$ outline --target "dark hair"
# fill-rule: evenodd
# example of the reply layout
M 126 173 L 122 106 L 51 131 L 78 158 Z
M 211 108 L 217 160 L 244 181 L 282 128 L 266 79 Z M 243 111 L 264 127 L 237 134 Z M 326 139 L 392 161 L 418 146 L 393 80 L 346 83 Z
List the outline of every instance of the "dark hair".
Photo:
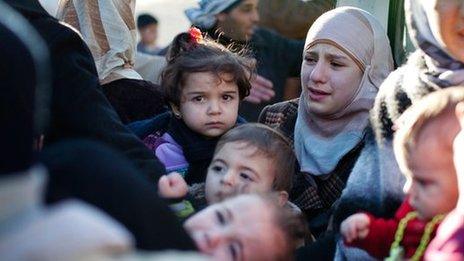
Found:
M 204 72 L 211 72 L 217 76 L 221 81 L 229 81 L 237 83 L 240 100 L 249 95 L 251 87 L 250 80 L 254 72 L 255 67 L 253 61 L 245 55 L 245 50 L 241 50 L 241 53 L 234 52 L 220 44 L 208 38 L 194 39 L 190 33 L 181 33 L 175 37 L 170 47 L 166 57 L 168 63 L 161 76 L 161 83 L 165 97 L 167 101 L 179 107 L 182 90 L 186 77 L 189 73 Z M 233 79 L 225 79 L 220 75 L 224 73 L 233 75 Z
M 140 29 L 146 26 L 153 24 L 157 25 L 158 24 L 158 20 L 153 16 L 149 14 L 142 14 L 138 16 L 137 21 L 137 25 L 138 29 Z
M 273 189 L 276 191 L 287 191 L 289 194 L 292 187 L 293 176 L 295 173 L 295 169 L 296 157 L 290 144 L 287 138 L 277 131 L 263 124 L 257 123 L 247 123 L 234 128 L 230 130 L 219 139 L 215 151 L 216 154 L 226 143 L 235 142 L 243 142 L 250 146 L 256 147 L 258 153 L 261 153 L 270 158 L 275 166 L 275 178 L 273 184 Z

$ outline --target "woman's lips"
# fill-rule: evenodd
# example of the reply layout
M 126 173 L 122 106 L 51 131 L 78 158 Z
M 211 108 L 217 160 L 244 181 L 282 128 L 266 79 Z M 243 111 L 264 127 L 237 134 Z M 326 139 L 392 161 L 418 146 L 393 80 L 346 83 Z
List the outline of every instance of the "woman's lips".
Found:
M 312 88 L 308 88 L 309 98 L 314 101 L 320 101 L 324 99 L 330 95 L 330 93 L 320 90 L 319 90 Z

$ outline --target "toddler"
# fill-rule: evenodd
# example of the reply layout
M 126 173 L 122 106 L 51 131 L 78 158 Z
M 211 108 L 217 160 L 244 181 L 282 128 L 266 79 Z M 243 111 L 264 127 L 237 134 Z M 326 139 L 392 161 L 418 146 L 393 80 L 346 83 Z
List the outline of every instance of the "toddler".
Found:
M 277 131 L 265 125 L 256 123 L 248 123 L 234 128 L 221 137 L 216 147 L 212 161 L 209 167 L 203 193 L 197 191 L 193 197 L 199 200 L 206 199 L 208 204 L 216 203 L 234 195 L 253 192 L 263 193 L 273 191 L 277 194 L 281 205 L 286 204 L 292 185 L 292 179 L 295 172 L 295 165 L 296 159 L 292 149 L 287 139 Z M 179 174 L 173 173 L 160 178 L 158 186 L 160 195 L 167 198 L 182 198 L 187 194 L 188 188 L 186 183 Z

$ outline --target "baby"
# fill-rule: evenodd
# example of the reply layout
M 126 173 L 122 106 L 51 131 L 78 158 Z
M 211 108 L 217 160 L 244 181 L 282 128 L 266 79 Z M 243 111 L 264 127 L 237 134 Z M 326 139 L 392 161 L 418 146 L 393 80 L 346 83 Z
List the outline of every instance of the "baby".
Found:
M 374 257 L 381 258 L 389 256 L 395 260 L 407 258 L 414 260 L 421 259 L 428 244 L 435 234 L 436 229 L 443 217 L 456 206 L 458 195 L 456 173 L 453 164 L 453 155 L 452 144 L 459 130 L 459 124 L 454 112 L 456 105 L 464 100 L 464 92 L 456 89 L 446 89 L 429 95 L 412 106 L 401 119 L 402 123 L 396 134 L 394 144 L 395 155 L 401 170 L 407 176 L 407 182 L 405 186 L 407 197 L 392 219 L 385 219 L 377 218 L 368 213 L 357 213 L 347 218 L 341 225 L 341 233 L 347 245 L 362 248 Z
M 293 252 L 307 233 L 305 222 L 301 215 L 286 208 L 281 207 L 273 195 L 266 195 L 246 194 L 227 199 L 220 203 L 213 204 L 186 220 L 184 227 L 196 244 L 200 252 L 207 255 L 213 260 L 292 260 Z
M 292 184 L 292 178 L 295 172 L 295 165 L 296 159 L 292 149 L 287 139 L 277 131 L 264 125 L 255 123 L 248 123 L 234 128 L 222 136 L 216 147 L 212 161 L 208 169 L 204 190 L 206 200 L 208 204 L 220 202 L 224 199 L 233 195 L 254 192 L 264 192 L 275 191 L 278 195 L 279 201 L 282 205 L 287 202 L 288 197 Z M 182 176 L 176 173 L 171 173 L 160 178 L 158 185 L 160 195 L 166 198 L 180 198 L 185 197 L 188 191 L 188 187 Z
M 456 169 L 459 189 L 459 199 L 456 207 L 445 219 L 438 230 L 437 235 L 427 250 L 425 258 L 427 260 L 464 260 L 464 101 L 461 101 L 456 107 L 456 115 L 460 123 L 461 129 L 454 141 L 453 147 L 454 153 L 454 164 Z M 462 98 L 464 95 L 464 87 L 459 87 L 452 92 L 460 93 Z

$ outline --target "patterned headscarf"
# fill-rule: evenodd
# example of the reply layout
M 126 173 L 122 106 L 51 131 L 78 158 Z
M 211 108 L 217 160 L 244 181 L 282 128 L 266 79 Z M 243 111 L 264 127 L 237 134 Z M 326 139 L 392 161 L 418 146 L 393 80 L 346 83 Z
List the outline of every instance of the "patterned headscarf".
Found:
M 209 30 L 215 25 L 217 20 L 215 16 L 229 8 L 233 5 L 241 1 L 242 0 L 200 0 L 198 4 L 199 4 L 199 8 L 191 8 L 184 11 L 186 15 L 192 24 L 199 27 L 204 30 Z
M 60 0 L 57 18 L 69 24 L 78 30 L 81 34 L 91 51 L 96 64 L 100 81 L 103 84 L 116 80 L 124 78 L 135 79 L 142 79 L 140 75 L 133 69 L 136 50 L 136 27 L 134 15 L 135 4 L 135 0 Z
M 453 58 L 434 36 L 431 29 L 425 10 L 423 1 L 417 0 L 408 0 L 405 5 L 407 24 L 410 36 L 415 46 L 425 54 L 425 59 L 427 70 L 421 72 L 420 79 L 433 85 L 437 85 L 442 88 L 461 84 L 464 82 L 453 80 L 456 79 L 463 79 L 464 77 L 458 77 L 457 74 L 464 74 L 464 63 Z

